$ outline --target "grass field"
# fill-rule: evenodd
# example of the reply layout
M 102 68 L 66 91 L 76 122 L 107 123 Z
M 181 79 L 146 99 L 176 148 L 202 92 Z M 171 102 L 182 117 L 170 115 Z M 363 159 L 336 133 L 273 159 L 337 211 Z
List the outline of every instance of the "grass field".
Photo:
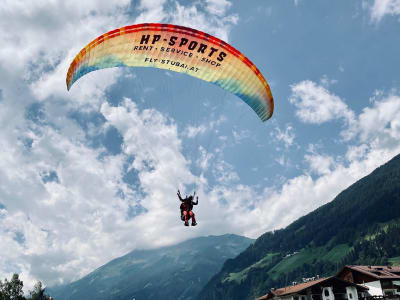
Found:
M 318 261 L 328 261 L 334 263 L 338 262 L 342 258 L 352 249 L 346 244 L 340 244 L 328 251 L 325 247 L 312 248 L 308 248 L 302 249 L 299 253 L 289 257 L 285 258 L 268 272 L 272 278 L 277 279 L 281 274 L 285 274 L 305 264 L 312 264 Z
M 396 266 L 400 266 L 400 256 L 396 257 L 390 258 L 388 260 L 391 265 Z
M 263 258 L 257 262 L 239 272 L 235 273 L 229 273 L 229 276 L 224 279 L 223 282 L 231 281 L 235 281 L 238 283 L 245 279 L 248 273 L 251 269 L 257 268 L 261 268 L 268 265 L 271 261 L 272 259 L 275 255 L 279 255 L 279 253 L 269 253 Z

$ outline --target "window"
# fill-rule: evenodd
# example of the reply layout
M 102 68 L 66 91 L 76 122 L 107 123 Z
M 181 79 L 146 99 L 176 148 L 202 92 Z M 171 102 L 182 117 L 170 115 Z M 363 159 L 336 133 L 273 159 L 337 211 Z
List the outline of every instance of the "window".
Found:
M 393 296 L 394 294 L 392 290 L 387 290 L 389 291 L 384 291 L 384 295 L 387 296 Z
M 349 299 L 353 299 L 353 297 L 352 293 L 349 293 Z
M 329 297 L 329 293 L 328 289 L 325 289 L 324 291 L 324 295 L 327 297 Z

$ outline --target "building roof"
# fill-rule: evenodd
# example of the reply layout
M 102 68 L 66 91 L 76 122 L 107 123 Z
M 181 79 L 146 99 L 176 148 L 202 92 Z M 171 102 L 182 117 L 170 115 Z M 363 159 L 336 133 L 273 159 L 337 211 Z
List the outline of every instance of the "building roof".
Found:
M 332 277 L 328 277 L 326 278 L 321 278 L 316 280 L 305 282 L 299 284 L 286 287 L 277 289 L 270 292 L 276 296 L 281 296 L 285 295 L 299 292 L 312 286 L 331 278 Z
M 318 279 L 316 280 L 305 282 L 299 284 L 273 290 L 271 288 L 271 291 L 267 294 L 255 299 L 256 300 L 264 300 L 272 298 L 275 296 L 283 296 L 291 294 L 298 293 L 306 289 L 323 282 L 330 280 L 335 280 L 340 282 L 344 282 L 347 284 L 366 290 L 368 290 L 368 288 L 361 286 L 357 284 L 346 281 L 343 280 L 334 276 L 330 276 L 332 277 L 327 277 Z
M 337 274 L 340 274 L 343 270 L 348 269 L 362 273 L 377 279 L 400 279 L 400 266 L 367 266 L 351 265 L 347 265 L 342 268 L 342 270 Z

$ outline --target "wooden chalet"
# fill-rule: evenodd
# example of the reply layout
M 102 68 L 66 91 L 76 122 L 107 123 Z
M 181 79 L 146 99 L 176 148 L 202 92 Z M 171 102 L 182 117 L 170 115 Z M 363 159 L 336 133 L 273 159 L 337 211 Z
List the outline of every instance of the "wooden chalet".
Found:
M 337 277 L 350 282 L 362 285 L 368 287 L 370 296 L 381 296 L 387 298 L 400 299 L 400 266 L 364 266 L 346 265 L 340 270 L 336 276 Z
M 365 297 L 368 290 L 369 289 L 353 282 L 349 282 L 339 278 L 331 276 L 333 277 L 322 278 L 305 282 L 282 288 L 276 289 L 271 289 L 270 292 L 263 296 L 256 299 L 257 300 L 264 300 L 268 299 L 275 300 L 352 300 L 357 300 Z

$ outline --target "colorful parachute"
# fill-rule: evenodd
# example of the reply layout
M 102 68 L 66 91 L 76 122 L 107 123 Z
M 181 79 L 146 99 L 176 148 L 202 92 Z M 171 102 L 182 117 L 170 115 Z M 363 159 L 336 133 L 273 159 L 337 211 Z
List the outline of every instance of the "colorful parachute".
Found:
M 124 66 L 135 67 L 154 67 L 187 74 L 215 84 L 236 95 L 244 101 L 255 111 L 262 121 L 269 119 L 273 112 L 273 98 L 268 84 L 263 76 L 254 64 L 240 52 L 225 42 L 204 32 L 181 26 L 166 24 L 145 23 L 123 27 L 104 34 L 94 40 L 81 50 L 70 65 L 66 80 L 68 91 L 74 82 L 89 72 L 105 68 Z

